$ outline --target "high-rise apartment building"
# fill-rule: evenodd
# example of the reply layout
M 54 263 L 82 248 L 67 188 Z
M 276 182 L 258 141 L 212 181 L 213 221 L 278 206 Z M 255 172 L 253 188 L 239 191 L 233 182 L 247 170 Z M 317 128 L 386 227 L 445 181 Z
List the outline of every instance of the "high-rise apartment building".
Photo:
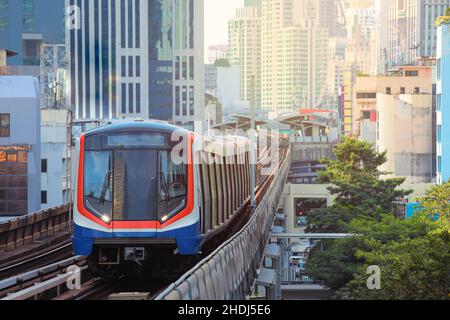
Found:
M 190 127 L 194 120 L 203 120 L 204 99 L 203 0 L 94 0 L 66 0 L 67 5 L 76 6 L 75 14 L 79 12 L 81 23 L 68 31 L 67 38 L 70 47 L 71 101 L 75 119 L 111 119 L 124 117 L 165 120 Z
M 390 66 L 415 63 L 418 57 L 423 57 L 436 56 L 437 40 L 437 32 L 434 24 L 437 17 L 445 14 L 446 10 L 450 5 L 450 0 L 389 0 L 389 46 L 388 50 Z
M 302 108 L 316 108 L 321 107 L 326 90 L 328 35 L 328 30 L 320 25 L 320 10 L 319 2 L 312 0 L 262 0 L 262 105 L 263 109 L 276 113 L 295 110 Z
M 65 8 L 63 0 L 0 0 L 0 47 L 8 49 L 18 53 L 18 55 L 7 60 L 9 65 L 29 65 L 38 66 L 40 63 L 41 47 L 42 43 L 51 44 L 63 44 L 65 32 Z
M 376 19 L 376 13 L 375 0 L 352 0 L 347 2 L 346 10 L 347 34 L 346 61 L 354 64 L 356 72 L 374 75 L 378 72 L 377 63 L 378 62 L 377 53 L 376 28 L 377 30 Z
M 261 19 L 259 15 L 257 7 L 250 6 L 237 9 L 235 17 L 229 21 L 229 48 L 228 57 L 231 64 L 239 66 L 241 74 L 240 78 L 241 84 L 241 96 L 240 100 L 250 102 L 252 101 L 253 87 L 255 91 L 255 104 L 257 108 L 261 108 Z

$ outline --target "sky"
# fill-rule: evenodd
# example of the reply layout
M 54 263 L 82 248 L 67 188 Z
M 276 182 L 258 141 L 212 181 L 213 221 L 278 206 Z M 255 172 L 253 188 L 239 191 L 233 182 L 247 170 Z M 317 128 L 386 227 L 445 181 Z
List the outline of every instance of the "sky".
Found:
M 205 53 L 207 47 L 211 45 L 222 44 L 227 44 L 228 40 L 228 20 L 235 15 L 235 9 L 243 6 L 244 0 L 205 0 L 204 2 L 205 16 Z

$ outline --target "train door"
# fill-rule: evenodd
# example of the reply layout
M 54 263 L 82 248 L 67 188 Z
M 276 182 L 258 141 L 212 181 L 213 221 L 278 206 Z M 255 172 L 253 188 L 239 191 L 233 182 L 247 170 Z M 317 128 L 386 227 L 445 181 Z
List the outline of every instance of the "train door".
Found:
M 158 150 L 128 149 L 130 150 L 114 150 L 114 174 L 113 184 L 114 194 L 113 205 L 114 237 L 156 237 L 157 233 L 156 229 L 157 213 L 158 187 Z M 140 230 L 136 233 L 134 230 Z

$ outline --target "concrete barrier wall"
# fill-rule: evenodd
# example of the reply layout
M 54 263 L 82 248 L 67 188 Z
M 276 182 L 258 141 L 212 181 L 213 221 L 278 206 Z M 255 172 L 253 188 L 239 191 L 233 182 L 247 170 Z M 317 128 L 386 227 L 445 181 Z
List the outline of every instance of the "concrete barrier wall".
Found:
M 27 215 L 8 221 L 0 223 L 0 253 L 14 250 L 31 243 L 64 230 L 70 230 L 70 204 L 65 204 L 60 206 Z

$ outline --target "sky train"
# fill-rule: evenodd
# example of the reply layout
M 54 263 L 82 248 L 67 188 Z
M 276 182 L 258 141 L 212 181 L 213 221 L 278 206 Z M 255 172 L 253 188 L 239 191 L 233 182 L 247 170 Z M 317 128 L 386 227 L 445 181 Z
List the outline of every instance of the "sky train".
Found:
M 250 163 L 249 140 L 243 137 L 213 138 L 199 138 L 189 131 L 165 123 L 147 122 L 133 122 L 110 125 L 89 131 L 82 135 L 77 146 L 77 162 L 73 211 L 73 248 L 76 255 L 89 256 L 90 264 L 97 270 L 115 270 L 127 264 L 139 265 L 170 260 L 185 261 L 184 257 L 198 255 L 205 243 L 230 224 L 248 202 L 250 195 Z

